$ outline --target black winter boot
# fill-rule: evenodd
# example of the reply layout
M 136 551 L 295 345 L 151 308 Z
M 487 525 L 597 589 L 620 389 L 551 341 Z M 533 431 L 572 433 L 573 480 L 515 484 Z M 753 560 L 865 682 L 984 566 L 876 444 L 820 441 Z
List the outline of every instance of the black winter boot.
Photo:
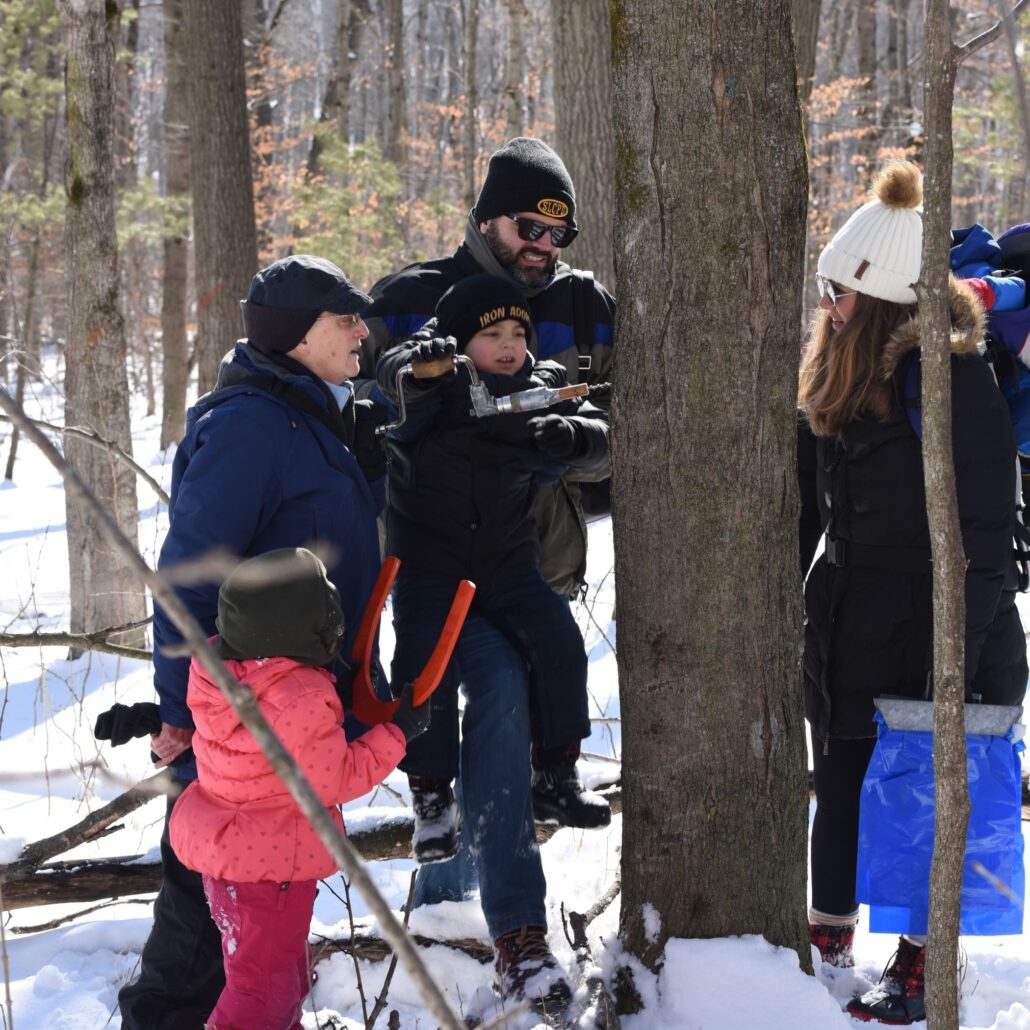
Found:
M 459 851 L 462 819 L 450 782 L 411 776 L 409 780 L 414 814 L 414 829 L 412 841 L 413 854 L 417 863 L 424 865 L 447 861 Z
M 546 941 L 546 931 L 544 927 L 526 926 L 502 935 L 495 940 L 495 990 L 503 999 L 515 1001 L 526 1001 L 533 1010 L 543 1015 L 556 1016 L 562 1013 L 572 999 L 572 990 Z
M 608 802 L 598 794 L 584 789 L 576 768 L 576 761 L 579 755 L 579 743 L 565 748 L 552 749 L 534 748 L 533 758 L 532 790 L 534 817 L 540 822 L 555 822 L 563 826 L 578 828 L 601 828 L 611 823 L 611 811 Z
M 891 1025 L 906 1025 L 926 1020 L 924 976 L 926 949 L 900 937 L 897 950 L 885 970 L 878 984 L 860 997 L 852 1000 L 847 1006 L 848 1014 L 861 1021 L 874 1021 Z
M 810 922 L 809 927 L 811 944 L 818 949 L 822 963 L 841 969 L 854 968 L 853 947 L 856 928 L 854 924 L 846 925 L 826 925 Z

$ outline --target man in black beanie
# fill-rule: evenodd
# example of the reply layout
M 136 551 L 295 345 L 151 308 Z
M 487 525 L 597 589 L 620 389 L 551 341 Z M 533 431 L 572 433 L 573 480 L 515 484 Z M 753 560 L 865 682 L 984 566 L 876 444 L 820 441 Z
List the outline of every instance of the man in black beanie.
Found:
M 223 362 L 215 389 L 188 411 L 186 434 L 175 453 L 168 530 L 158 563 L 162 571 L 218 550 L 247 558 L 280 548 L 313 547 L 321 553 L 339 595 L 345 629 L 334 670 L 338 683 L 348 683 L 350 670 L 345 662 L 380 567 L 376 518 L 383 504 L 385 459 L 374 436 L 375 425 L 385 420 L 385 409 L 368 401 L 355 401 L 351 379 L 358 374 L 360 349 L 368 331 L 362 317 L 370 300 L 337 266 L 321 258 L 298 254 L 273 263 L 255 276 L 241 308 L 246 335 Z M 119 992 L 122 1026 L 128 1030 L 167 1030 L 204 1025 L 224 986 L 220 934 L 211 919 L 199 875 L 180 864 L 169 841 L 167 823 L 161 843 L 163 884 L 154 906 L 154 927 L 142 954 L 140 978 Z M 194 725 L 186 700 L 189 659 L 168 654 L 182 639 L 165 612 L 154 606 L 155 686 L 160 699 L 161 731 L 151 738 L 151 748 L 165 766 L 189 748 Z M 200 582 L 194 577 L 176 586 L 180 598 L 209 635 L 215 635 L 221 567 Z M 196 776 L 196 764 L 191 760 L 171 770 L 182 787 Z
M 360 392 L 373 390 L 375 360 L 391 346 L 413 338 L 432 317 L 442 295 L 457 282 L 484 273 L 509 279 L 521 294 L 533 321 L 527 342 L 532 357 L 561 363 L 570 383 L 609 381 L 612 362 L 614 299 L 589 273 L 575 270 L 559 258 L 577 235 L 575 187 L 560 157 L 543 141 L 519 136 L 492 155 L 480 194 L 466 221 L 464 240 L 451 256 L 411 265 L 377 283 L 370 292 L 374 302 L 368 312 L 371 345 L 363 356 Z M 467 695 L 465 725 L 474 724 L 497 745 L 491 750 L 472 740 L 471 756 L 486 752 L 485 760 L 469 759 L 478 783 L 476 794 L 493 797 L 504 810 L 477 811 L 466 793 L 464 827 L 482 825 L 490 839 L 473 848 L 466 847 L 451 861 L 423 867 L 416 890 L 416 904 L 459 898 L 478 882 L 495 941 L 499 982 L 504 992 L 541 963 L 545 884 L 531 826 L 521 818 L 541 799 L 530 788 L 529 742 L 519 709 L 512 713 L 511 704 L 527 704 L 528 689 L 515 696 L 492 681 L 465 684 Z M 587 539 L 582 496 L 610 473 L 606 462 L 590 473 L 574 471 L 539 491 L 536 508 L 541 574 L 555 591 L 566 598 L 577 597 L 585 582 Z M 490 853 L 518 856 L 507 868 L 482 868 Z M 443 353 L 444 344 L 428 326 L 425 350 Z M 516 650 L 508 648 L 505 667 L 525 668 Z M 507 647 L 502 637 L 491 643 L 499 655 Z M 470 851 L 476 853 L 476 868 L 469 866 Z

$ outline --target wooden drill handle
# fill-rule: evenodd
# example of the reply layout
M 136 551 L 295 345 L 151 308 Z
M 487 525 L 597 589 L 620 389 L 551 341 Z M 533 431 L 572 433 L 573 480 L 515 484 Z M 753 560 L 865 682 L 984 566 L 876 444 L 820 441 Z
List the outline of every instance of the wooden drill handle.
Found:
M 455 361 L 453 355 L 449 355 L 443 358 L 431 361 L 419 362 L 411 362 L 412 374 L 414 378 L 419 379 L 435 378 L 453 372 L 455 368 Z

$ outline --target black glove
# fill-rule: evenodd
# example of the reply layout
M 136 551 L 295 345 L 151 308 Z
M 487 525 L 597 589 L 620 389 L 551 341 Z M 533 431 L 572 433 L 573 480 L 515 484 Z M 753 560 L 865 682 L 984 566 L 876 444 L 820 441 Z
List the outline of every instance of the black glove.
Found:
M 416 707 L 412 706 L 413 683 L 407 683 L 402 692 L 399 705 L 395 712 L 391 721 L 404 735 L 407 743 L 428 729 L 430 722 L 430 706 L 428 702 Z
M 371 482 L 385 475 L 387 466 L 385 438 L 381 436 L 377 437 L 375 430 L 389 421 L 388 411 L 384 406 L 367 399 L 354 401 L 355 426 L 354 430 L 353 453 L 367 481 Z
M 541 381 L 546 387 L 557 388 L 567 385 L 568 377 L 567 370 L 557 362 L 544 359 L 535 363 L 530 376 Z
M 113 746 L 120 746 L 132 739 L 159 733 L 162 727 L 159 706 L 151 701 L 127 706 L 119 703 L 97 716 L 94 733 L 97 740 L 109 740 Z
M 566 417 L 554 414 L 531 419 L 528 424 L 537 447 L 544 455 L 560 460 L 574 458 L 581 449 L 580 433 L 575 423 Z
M 414 363 L 434 362 L 455 354 L 457 347 L 456 340 L 452 337 L 433 337 L 429 339 L 420 339 L 410 353 L 410 360 Z

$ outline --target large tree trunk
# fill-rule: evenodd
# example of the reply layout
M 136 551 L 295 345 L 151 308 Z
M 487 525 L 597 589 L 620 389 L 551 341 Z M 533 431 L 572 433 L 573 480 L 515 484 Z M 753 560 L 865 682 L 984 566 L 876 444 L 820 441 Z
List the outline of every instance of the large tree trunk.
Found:
M 186 319 L 187 303 L 188 243 L 184 226 L 171 233 L 166 231 L 163 241 L 164 268 L 161 315 L 163 372 L 161 447 L 165 448 L 182 438 L 189 371 Z M 164 112 L 165 146 L 165 196 L 170 199 L 186 199 L 189 191 L 189 152 L 185 33 L 183 18 L 183 0 L 164 0 L 164 34 L 166 73 Z
M 220 359 L 242 333 L 239 305 L 258 266 L 249 132 L 246 105 L 240 4 L 234 0 L 212 4 L 206 0 L 184 0 L 185 36 L 188 56 L 190 147 L 190 174 L 192 187 L 198 334 L 195 347 L 201 393 L 213 387 Z
M 67 199 L 65 228 L 68 329 L 65 362 L 65 424 L 87 425 L 131 454 L 125 330 L 120 306 L 115 223 L 113 130 L 115 50 L 118 25 L 117 9 L 101 0 L 61 0 L 59 7 L 67 39 L 66 77 L 67 157 L 65 181 Z M 94 513 L 68 493 L 66 505 L 71 597 L 70 625 L 74 632 L 132 623 L 145 615 L 145 594 L 121 556 L 108 545 Z M 134 473 L 96 448 L 68 437 L 65 442 L 66 456 L 131 541 L 137 541 L 138 511 Z M 121 641 L 136 644 L 140 634 Z
M 615 145 L 611 114 L 612 105 L 611 47 L 607 0 L 581 0 L 573 5 L 564 0 L 551 0 L 555 52 L 563 56 L 555 62 L 555 101 L 557 150 L 566 163 L 576 189 L 576 218 L 582 232 L 566 256 L 578 267 L 593 270 L 597 279 L 614 292 L 616 288 L 613 241 L 615 169 Z
M 669 937 L 710 937 L 754 933 L 797 951 L 804 968 L 811 969 L 806 921 L 807 795 L 799 655 L 801 624 L 795 452 L 798 341 L 807 179 L 788 0 L 769 2 L 760 11 L 745 1 L 614 0 L 612 25 L 617 169 L 616 249 L 620 288 L 612 433 L 614 519 L 624 743 L 623 937 L 628 948 L 653 967 Z

